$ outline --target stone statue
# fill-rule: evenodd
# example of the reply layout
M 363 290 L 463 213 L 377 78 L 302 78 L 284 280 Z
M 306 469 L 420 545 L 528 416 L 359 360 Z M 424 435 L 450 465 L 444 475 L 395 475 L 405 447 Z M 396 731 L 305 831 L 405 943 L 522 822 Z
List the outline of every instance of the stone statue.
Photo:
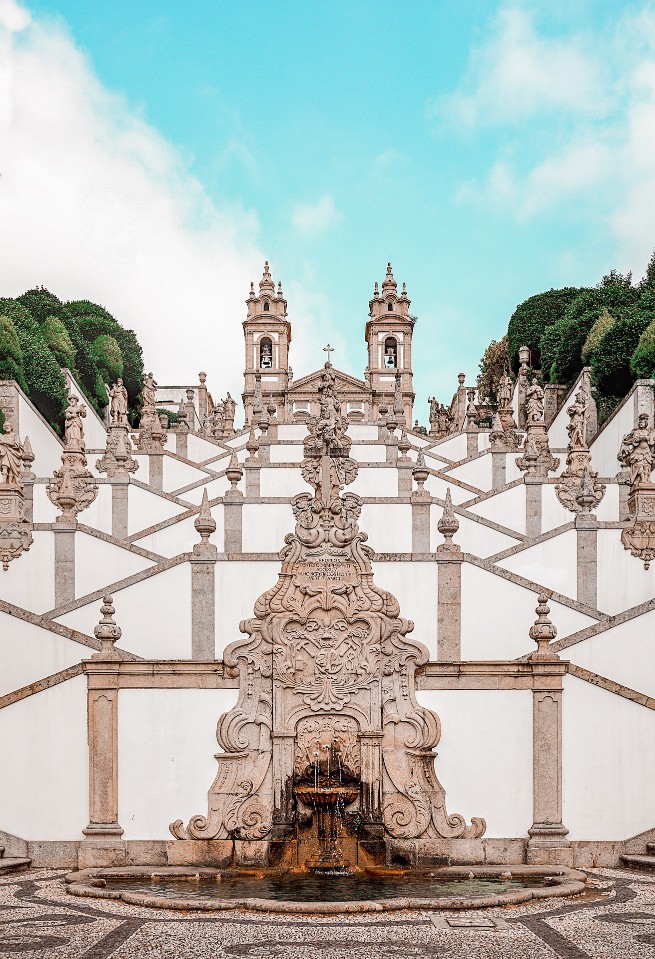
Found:
M 499 409 L 505 409 L 512 406 L 512 383 L 511 378 L 506 370 L 500 379 L 497 396 Z
M 544 391 L 538 383 L 534 382 L 526 389 L 526 404 L 527 424 L 544 422 Z
M 143 399 L 143 406 L 150 406 L 154 407 L 156 403 L 156 396 L 157 384 L 153 377 L 153 373 L 148 373 L 144 379 L 142 391 Z
M 65 431 L 64 442 L 67 450 L 73 450 L 81 452 L 85 450 L 83 420 L 86 416 L 86 407 L 82 404 L 80 404 L 77 396 L 71 394 L 69 397 L 69 405 L 65 412 Z
M 643 485 L 650 485 L 650 477 L 655 464 L 655 431 L 649 427 L 649 416 L 645 413 L 641 413 L 638 418 L 638 426 L 624 437 L 618 457 L 619 461 L 630 470 L 630 482 L 633 490 Z
M 588 415 L 588 411 L 586 399 L 583 393 L 580 391 L 576 394 L 574 403 L 567 410 L 570 420 L 567 429 L 569 437 L 569 443 L 572 448 L 586 448 L 586 431 Z
M 211 426 L 212 435 L 216 438 L 222 437 L 224 429 L 224 405 L 222 401 L 219 401 L 212 410 L 211 417 L 212 428 Z
M 127 425 L 128 396 L 127 391 L 124 386 L 122 378 L 118 378 L 109 393 L 110 399 L 110 410 L 112 425 Z
M 223 402 L 223 434 L 230 437 L 234 432 L 234 420 L 236 409 L 236 403 L 228 391 L 227 396 Z
M 14 431 L 11 420 L 7 418 L 4 424 L 4 435 L 0 434 L 0 474 L 6 485 L 20 486 L 20 481 L 22 465 L 23 448 L 18 435 Z

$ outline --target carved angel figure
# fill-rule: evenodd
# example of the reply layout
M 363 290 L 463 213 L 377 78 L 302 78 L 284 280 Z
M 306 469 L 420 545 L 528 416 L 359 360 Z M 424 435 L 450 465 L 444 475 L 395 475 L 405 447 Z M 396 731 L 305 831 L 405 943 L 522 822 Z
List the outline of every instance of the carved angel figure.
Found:
M 122 426 L 127 425 L 128 395 L 123 383 L 122 378 L 118 378 L 110 391 L 110 412 L 112 424 Z
M 576 394 L 574 403 L 567 409 L 567 413 L 570 417 L 570 421 L 567 427 L 568 436 L 571 448 L 582 447 L 586 448 L 586 429 L 588 417 L 588 409 L 586 399 L 583 393 L 580 391 Z
M 638 418 L 638 426 L 624 437 L 618 456 L 619 461 L 630 469 L 630 480 L 632 488 L 649 484 L 651 473 L 655 464 L 655 430 L 649 428 L 649 416 L 645 413 L 641 413 Z
M 86 407 L 82 404 L 80 404 L 77 396 L 71 394 L 69 397 L 69 405 L 65 412 L 65 434 L 64 439 L 66 448 L 72 450 L 81 451 L 85 451 L 84 434 L 82 419 L 86 417 Z
M 19 485 L 22 465 L 22 456 L 24 451 L 18 435 L 14 430 L 10 419 L 6 417 L 4 425 L 4 435 L 0 434 L 0 474 L 7 485 Z

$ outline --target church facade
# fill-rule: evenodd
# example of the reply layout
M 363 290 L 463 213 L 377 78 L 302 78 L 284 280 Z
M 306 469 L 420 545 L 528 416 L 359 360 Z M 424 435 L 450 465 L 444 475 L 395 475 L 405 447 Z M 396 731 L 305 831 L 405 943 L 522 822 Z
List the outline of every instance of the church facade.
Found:
M 587 372 L 549 415 L 547 398 L 524 362 L 517 380 L 503 379 L 497 410 L 488 418 L 462 376 L 451 406 L 433 405 L 430 432 L 413 430 L 412 345 L 415 321 L 390 269 L 369 304 L 367 372 L 361 381 L 335 370 L 328 350 L 324 367 L 295 381 L 288 361 L 291 333 L 286 300 L 267 267 L 246 302 L 243 421 L 228 399 L 213 402 L 202 373 L 199 387 L 183 387 L 175 423 L 159 412 L 179 398 L 146 377 L 141 422 L 131 427 L 121 382 L 113 386 L 108 425 L 87 408 L 72 377 L 65 438 L 58 438 L 14 381 L 0 383 L 5 425 L 0 444 L 0 734 L 0 846 L 39 865 L 200 865 L 302 863 L 315 853 L 315 822 L 307 796 L 331 760 L 343 772 L 351 853 L 400 864 L 457 863 L 615 865 L 655 840 L 653 748 L 655 741 L 655 659 L 652 652 L 655 584 L 654 383 L 641 380 L 599 430 Z

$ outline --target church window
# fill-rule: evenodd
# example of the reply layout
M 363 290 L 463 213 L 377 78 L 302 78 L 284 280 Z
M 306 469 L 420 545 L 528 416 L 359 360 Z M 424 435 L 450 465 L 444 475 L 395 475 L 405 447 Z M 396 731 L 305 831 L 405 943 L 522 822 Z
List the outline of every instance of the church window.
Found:
M 264 301 L 263 305 L 263 309 L 265 312 L 269 312 L 270 310 L 270 305 L 269 301 Z
M 387 308 L 389 312 L 393 311 L 393 302 L 389 300 Z
M 384 366 L 387 368 L 397 368 L 397 343 L 394 337 L 387 337 L 384 346 Z
M 265 369 L 271 369 L 273 364 L 272 361 L 272 340 L 268 337 L 263 337 L 260 342 L 259 348 L 260 356 L 260 368 Z

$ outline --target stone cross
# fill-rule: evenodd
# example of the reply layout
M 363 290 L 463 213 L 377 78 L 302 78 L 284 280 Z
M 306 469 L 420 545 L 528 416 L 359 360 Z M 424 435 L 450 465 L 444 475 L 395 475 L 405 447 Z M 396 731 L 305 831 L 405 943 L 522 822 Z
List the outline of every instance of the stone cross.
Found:
M 326 347 L 322 349 L 327 353 L 328 358 L 327 363 L 331 363 L 330 357 L 330 353 L 335 351 L 335 349 L 331 347 L 329 343 L 328 343 Z

